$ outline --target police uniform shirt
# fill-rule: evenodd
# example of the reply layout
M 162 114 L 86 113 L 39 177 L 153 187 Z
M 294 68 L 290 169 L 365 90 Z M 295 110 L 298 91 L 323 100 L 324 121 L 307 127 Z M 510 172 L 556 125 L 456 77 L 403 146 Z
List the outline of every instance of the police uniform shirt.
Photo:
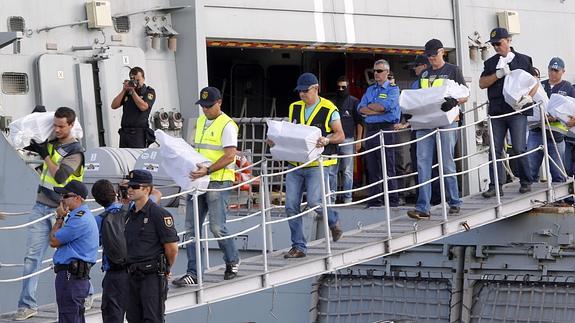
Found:
M 149 116 L 156 98 L 155 90 L 151 87 L 144 84 L 141 88 L 133 90 L 138 91 L 138 95 L 148 104 L 148 110 L 142 111 L 139 109 L 131 95 L 127 92 L 122 101 L 123 111 L 121 122 L 121 127 L 126 128 L 148 128 L 149 123 L 148 122 Z
M 362 98 L 357 108 L 358 114 L 360 109 L 367 106 L 372 103 L 376 103 L 381 105 L 386 109 L 383 113 L 375 115 L 366 115 L 363 121 L 368 124 L 375 123 L 382 123 L 382 122 L 394 124 L 399 122 L 401 113 L 398 101 L 399 101 L 399 86 L 390 84 L 390 81 L 386 81 L 383 85 L 379 85 L 377 82 L 369 87 L 368 88 Z
M 450 63 L 446 63 L 440 68 L 435 70 L 431 67 L 425 70 L 421 74 L 421 79 L 428 79 L 430 84 L 429 83 L 429 87 L 432 87 L 435 80 L 442 79 L 447 79 L 455 81 L 459 84 L 466 85 L 466 83 L 461 70 L 458 66 Z
M 488 112 L 492 116 L 505 114 L 516 111 L 504 101 L 503 92 L 503 88 L 505 77 L 497 80 L 491 86 L 487 88 L 489 101 Z M 530 74 L 533 72 L 533 66 L 531 57 L 517 52 L 511 47 L 511 51 L 516 55 L 509 64 L 510 70 L 522 69 Z M 501 56 L 502 55 L 496 54 L 484 62 L 484 69 L 481 75 L 481 77 L 495 74 L 497 69 L 497 65 Z M 532 108 L 522 113 L 524 115 L 532 115 L 533 113 Z
M 99 240 L 98 227 L 95 219 L 87 205 L 83 205 L 71 211 L 62 227 L 55 233 L 55 237 L 60 243 L 53 257 L 54 264 L 69 264 L 72 260 L 76 259 L 91 263 L 95 263 L 97 259 Z
M 172 215 L 166 210 L 149 200 L 142 209 L 136 212 L 134 206 L 130 208 L 125 228 L 125 236 L 127 245 L 128 257 L 127 264 L 132 264 L 156 259 L 160 254 L 164 253 L 164 243 L 179 242 Z
M 112 215 L 112 216 L 117 213 L 122 209 L 123 205 L 120 203 L 114 203 L 109 206 L 105 208 L 104 212 L 109 212 L 108 216 Z M 109 260 L 108 259 L 105 253 L 103 251 L 102 258 L 102 270 L 105 271 L 109 270 L 110 266 Z M 101 228 L 103 219 L 102 214 L 100 214 L 95 217 L 97 224 L 99 234 L 99 238 L 100 244 L 101 246 Z

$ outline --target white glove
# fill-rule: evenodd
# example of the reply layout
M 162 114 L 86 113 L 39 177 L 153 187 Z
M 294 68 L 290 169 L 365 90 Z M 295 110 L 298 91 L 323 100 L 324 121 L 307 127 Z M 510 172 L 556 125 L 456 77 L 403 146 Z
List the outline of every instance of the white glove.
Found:
M 508 64 L 507 64 L 503 66 L 503 67 L 496 70 L 496 74 L 495 72 L 497 78 L 500 79 L 511 73 L 511 71 Z
M 515 110 L 519 110 L 523 108 L 524 106 L 534 102 L 532 97 L 528 95 L 523 95 L 515 104 L 513 107 Z

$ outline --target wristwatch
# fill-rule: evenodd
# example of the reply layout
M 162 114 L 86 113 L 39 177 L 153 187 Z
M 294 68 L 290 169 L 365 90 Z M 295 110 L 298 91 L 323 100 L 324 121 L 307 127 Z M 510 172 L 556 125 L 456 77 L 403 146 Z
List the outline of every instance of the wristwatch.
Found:
M 210 167 L 207 167 L 207 175 L 210 175 L 211 174 L 211 170 Z

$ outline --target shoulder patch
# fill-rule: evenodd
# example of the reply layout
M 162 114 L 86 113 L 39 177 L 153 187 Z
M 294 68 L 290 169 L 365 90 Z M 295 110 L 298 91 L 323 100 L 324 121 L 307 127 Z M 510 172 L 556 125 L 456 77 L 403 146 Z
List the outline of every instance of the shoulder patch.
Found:
M 169 216 L 162 218 L 164 219 L 164 223 L 166 227 L 172 227 L 173 225 L 173 218 L 170 216 Z
M 82 217 L 86 212 L 82 210 L 81 210 L 77 212 L 76 212 L 75 216 Z
M 425 71 L 421 74 L 421 78 L 426 78 L 428 75 L 429 74 L 427 70 Z
M 153 100 L 154 98 L 154 94 L 152 93 L 148 93 L 147 96 L 148 101 L 149 100 Z

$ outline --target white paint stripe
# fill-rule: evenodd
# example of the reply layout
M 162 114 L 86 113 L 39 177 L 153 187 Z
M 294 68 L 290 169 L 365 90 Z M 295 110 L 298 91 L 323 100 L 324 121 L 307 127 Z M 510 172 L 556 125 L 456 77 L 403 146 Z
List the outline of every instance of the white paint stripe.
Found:
M 316 33 L 316 42 L 319 43 L 325 43 L 326 38 L 325 36 L 325 32 L 323 14 L 324 9 L 323 8 L 323 0 L 314 0 L 314 18 Z
M 353 1 L 355 0 L 344 0 L 344 11 L 345 9 L 344 17 L 346 33 L 346 39 L 347 43 L 346 46 L 351 46 L 356 43 L 355 32 L 354 15 L 353 17 L 354 12 L 354 8 Z

